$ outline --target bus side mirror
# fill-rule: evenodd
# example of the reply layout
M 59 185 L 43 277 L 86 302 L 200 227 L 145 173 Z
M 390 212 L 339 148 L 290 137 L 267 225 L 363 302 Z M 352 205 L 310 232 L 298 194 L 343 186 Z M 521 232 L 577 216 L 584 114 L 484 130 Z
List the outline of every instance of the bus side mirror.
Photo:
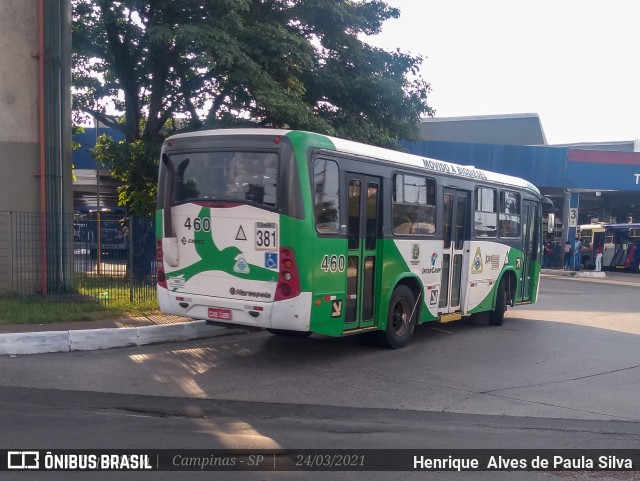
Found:
M 548 233 L 552 233 L 554 232 L 555 222 L 555 217 L 554 213 L 549 213 L 548 216 L 547 229 Z

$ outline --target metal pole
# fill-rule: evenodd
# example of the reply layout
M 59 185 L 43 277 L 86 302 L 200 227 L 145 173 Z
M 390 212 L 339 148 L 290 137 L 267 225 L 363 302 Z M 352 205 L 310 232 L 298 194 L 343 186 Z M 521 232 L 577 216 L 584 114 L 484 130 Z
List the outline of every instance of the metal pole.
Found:
M 100 171 L 98 161 L 96 157 L 96 195 L 97 217 L 97 230 L 96 245 L 97 249 L 96 254 L 96 262 L 97 260 L 96 271 L 97 275 L 101 275 L 101 219 L 100 190 Z M 95 122 L 95 130 L 96 128 L 94 149 L 97 147 L 99 126 L 99 122 L 97 118 L 94 118 Z
M 135 276 L 134 267 L 134 256 L 133 245 L 134 225 L 133 216 L 129 216 L 128 228 L 128 270 L 129 278 L 130 298 L 130 302 L 133 303 L 134 299 L 134 274 Z M 135 253 L 139 255 L 143 255 L 143 253 Z

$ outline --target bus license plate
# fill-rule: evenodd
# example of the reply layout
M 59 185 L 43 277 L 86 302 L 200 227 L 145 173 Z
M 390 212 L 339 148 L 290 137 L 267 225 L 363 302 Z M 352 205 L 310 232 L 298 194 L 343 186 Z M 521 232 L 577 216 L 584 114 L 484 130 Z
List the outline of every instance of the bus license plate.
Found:
M 232 320 L 232 314 L 231 310 L 226 309 L 214 308 L 208 308 L 208 317 L 212 319 L 225 320 L 225 321 Z

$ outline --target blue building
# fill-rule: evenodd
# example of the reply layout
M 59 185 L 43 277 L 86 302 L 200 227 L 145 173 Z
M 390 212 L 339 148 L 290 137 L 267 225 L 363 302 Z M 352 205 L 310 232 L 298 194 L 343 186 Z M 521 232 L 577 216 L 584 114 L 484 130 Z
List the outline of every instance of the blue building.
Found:
M 75 134 L 73 141 L 81 145 L 73 153 L 73 162 L 75 179 L 73 183 L 74 189 L 74 208 L 76 212 L 95 210 L 99 204 L 102 209 L 114 210 L 118 205 L 117 189 L 118 184 L 112 177 L 108 168 L 98 164 L 94 159 L 91 152 L 95 145 L 98 137 L 105 135 L 109 136 L 118 141 L 125 140 L 123 132 L 99 124 L 97 127 L 85 128 L 83 133 Z
M 508 115 L 427 119 L 421 123 L 421 142 L 405 143 L 404 147 L 411 153 L 499 172 L 524 178 L 536 185 L 555 204 L 557 225 L 553 228 L 556 240 L 569 238 L 575 235 L 575 226 L 594 222 L 621 223 L 640 220 L 640 154 L 637 141 L 602 143 L 592 143 L 551 146 L 547 144 L 540 120 L 537 114 Z M 569 221 L 569 212 L 577 212 L 577 219 Z

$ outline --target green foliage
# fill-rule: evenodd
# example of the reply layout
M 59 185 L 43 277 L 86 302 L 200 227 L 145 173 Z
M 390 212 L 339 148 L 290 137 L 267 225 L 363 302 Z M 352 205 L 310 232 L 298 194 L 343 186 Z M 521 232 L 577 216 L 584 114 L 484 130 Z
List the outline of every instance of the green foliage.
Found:
M 147 213 L 155 185 L 158 147 L 165 136 L 179 129 L 217 128 L 243 125 L 270 126 L 314 131 L 393 148 L 397 139 L 417 140 L 419 117 L 433 113 L 427 102 L 429 85 L 417 75 L 423 58 L 372 47 L 361 39 L 379 32 L 387 19 L 399 17 L 399 11 L 377 0 L 73 0 L 73 47 L 74 108 L 77 118 L 89 115 L 126 134 L 126 145 L 104 145 L 95 151 L 98 160 L 112 167 L 116 178 L 125 183 L 119 199 L 135 213 Z
M 157 175 L 160 152 L 160 143 L 148 140 L 137 140 L 130 142 L 122 141 L 118 142 L 110 137 L 104 135 L 99 138 L 93 151 L 93 155 L 105 166 L 109 167 L 114 177 L 120 180 L 122 184 L 118 188 L 119 204 L 127 206 L 131 211 L 138 215 L 151 215 L 155 208 L 155 199 L 157 192 Z

